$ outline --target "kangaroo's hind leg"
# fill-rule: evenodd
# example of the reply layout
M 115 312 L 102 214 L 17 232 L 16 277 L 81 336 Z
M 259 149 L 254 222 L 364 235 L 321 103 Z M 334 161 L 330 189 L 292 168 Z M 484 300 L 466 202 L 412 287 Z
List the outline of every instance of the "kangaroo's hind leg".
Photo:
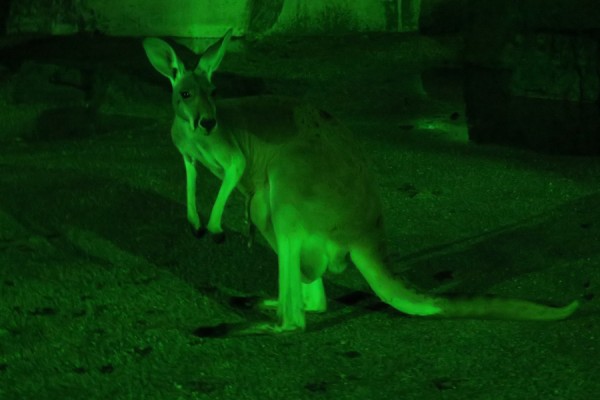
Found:
M 305 312 L 321 313 L 327 311 L 327 303 L 325 291 L 322 278 L 317 279 L 308 283 L 301 282 L 302 297 L 303 307 Z M 278 309 L 279 303 L 279 299 L 264 299 L 260 305 L 261 308 L 266 309 Z
M 303 330 L 305 326 L 305 314 L 303 300 L 302 281 L 301 256 L 303 240 L 305 239 L 300 216 L 294 206 L 285 202 L 277 203 L 277 193 L 270 191 L 269 198 L 272 231 L 275 235 L 269 239 L 273 240 L 278 258 L 278 284 L 277 313 L 279 320 L 279 324 L 273 328 L 275 332 L 281 332 L 297 330 Z
M 249 200 L 250 204 L 247 206 L 250 217 L 249 223 L 253 226 L 256 226 L 273 250 L 278 254 L 278 248 L 272 221 L 272 217 L 269 200 L 269 193 L 267 189 L 257 190 Z M 306 284 L 302 278 L 301 288 L 304 310 L 308 312 L 324 312 L 326 309 L 326 301 L 324 288 L 322 279 L 319 277 Z M 318 261 L 320 265 L 315 268 L 323 272 L 326 268 L 327 261 L 325 257 L 309 257 L 305 261 L 306 255 L 306 251 L 301 250 L 301 263 L 306 262 L 313 264 Z M 278 309 L 279 302 L 278 299 L 266 299 L 261 303 L 261 307 L 267 309 Z M 303 246 L 305 250 L 307 246 Z M 313 269 L 316 266 L 312 265 Z
M 305 329 L 305 317 L 301 276 L 300 257 L 301 240 L 298 236 L 283 234 L 277 236 L 278 270 L 279 275 L 278 280 L 278 299 L 272 302 L 276 307 L 279 321 L 277 324 L 269 323 L 260 323 L 242 332 L 251 334 L 262 333 L 279 333 Z
M 278 305 L 277 311 L 280 322 L 279 328 L 283 331 L 287 331 L 301 329 L 305 329 L 305 319 L 302 288 L 300 259 L 301 241 L 298 236 L 284 234 L 277 237 L 278 245 L 279 282 Z
M 302 283 L 302 291 L 304 310 L 307 312 L 325 312 L 327 308 L 325 291 L 322 278 L 318 278 L 313 281 L 309 283 Z

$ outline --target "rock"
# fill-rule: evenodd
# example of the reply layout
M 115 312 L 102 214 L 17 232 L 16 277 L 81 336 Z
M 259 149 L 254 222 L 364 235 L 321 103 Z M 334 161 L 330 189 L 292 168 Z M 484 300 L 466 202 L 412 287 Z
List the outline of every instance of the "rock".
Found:
M 516 96 L 583 102 L 596 102 L 600 93 L 598 46 L 598 39 L 583 35 L 568 35 L 557 33 L 544 33 L 542 34 L 518 34 L 505 48 L 502 64 L 506 66 L 513 71 L 510 82 L 510 93 Z
M 465 98 L 469 129 L 469 138 L 476 143 L 489 143 L 515 146 L 555 154 L 600 155 L 600 115 L 597 103 L 569 101 L 522 96 L 514 96 L 511 92 L 511 71 L 506 70 L 471 67 L 466 74 L 465 83 Z

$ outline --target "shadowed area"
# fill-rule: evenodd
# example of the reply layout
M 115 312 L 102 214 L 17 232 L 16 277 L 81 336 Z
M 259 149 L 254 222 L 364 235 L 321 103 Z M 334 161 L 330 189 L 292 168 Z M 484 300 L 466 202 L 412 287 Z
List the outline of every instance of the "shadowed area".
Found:
M 317 49 L 307 38 L 278 39 L 248 44 L 248 51 L 226 55 L 223 74 L 216 76 L 220 96 L 271 93 L 299 95 L 348 125 L 367 157 L 382 197 L 390 254 L 387 261 L 394 274 L 427 292 L 510 296 L 561 305 L 579 297 L 587 300 L 571 319 L 554 323 L 429 319 L 404 316 L 377 300 L 354 267 L 339 275 L 325 276 L 328 312 L 308 315 L 308 331 L 291 335 L 237 335 L 256 322 L 275 320 L 274 311 L 257 309 L 258 300 L 276 295 L 277 259 L 261 237 L 248 249 L 243 198 L 235 192 L 224 212 L 225 242 L 216 245 L 210 237 L 194 238 L 186 221 L 184 173 L 181 158 L 168 136 L 172 115 L 167 84 L 148 65 L 138 40 L 102 38 L 92 50 L 89 37 L 42 40 L 3 50 L 8 60 L 1 94 L 6 97 L 0 153 L 0 399 L 52 399 L 160 398 L 263 399 L 299 398 L 426 399 L 505 398 L 509 387 L 514 398 L 592 398 L 598 391 L 598 279 L 600 216 L 598 182 L 600 163 L 596 158 L 556 156 L 469 143 L 461 85 L 462 71 L 455 67 L 457 43 L 452 40 L 377 35 L 323 38 Z M 15 81 L 31 88 L 33 70 L 53 77 L 56 65 L 78 87 L 50 84 L 39 91 L 14 91 Z M 220 182 L 200 168 L 198 187 L 199 209 L 205 221 Z M 90 81 L 65 67 L 92 65 Z M 272 22 L 269 15 L 255 15 L 255 23 L 263 26 Z

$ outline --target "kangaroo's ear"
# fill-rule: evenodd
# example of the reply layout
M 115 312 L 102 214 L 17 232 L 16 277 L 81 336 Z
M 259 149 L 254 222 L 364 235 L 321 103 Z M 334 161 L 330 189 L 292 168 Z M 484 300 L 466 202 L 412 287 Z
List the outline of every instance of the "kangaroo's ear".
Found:
M 150 62 L 158 72 L 170 79 L 172 85 L 175 85 L 176 81 L 182 76 L 185 69 L 183 62 L 178 58 L 175 52 L 169 44 L 162 40 L 157 38 L 148 38 L 143 41 L 143 46 Z
M 210 46 L 201 56 L 198 64 L 196 68 L 196 72 L 206 74 L 210 82 L 213 73 L 218 67 L 226 51 L 226 49 L 232 34 L 232 28 L 229 28 L 223 37 L 218 41 Z

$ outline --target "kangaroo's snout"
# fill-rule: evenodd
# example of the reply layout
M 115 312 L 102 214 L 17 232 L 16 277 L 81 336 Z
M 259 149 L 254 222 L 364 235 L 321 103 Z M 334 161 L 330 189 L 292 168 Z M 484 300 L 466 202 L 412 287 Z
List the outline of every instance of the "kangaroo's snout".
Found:
M 213 130 L 217 123 L 216 119 L 206 118 L 200 120 L 200 125 L 205 129 L 207 134 L 208 134 Z

